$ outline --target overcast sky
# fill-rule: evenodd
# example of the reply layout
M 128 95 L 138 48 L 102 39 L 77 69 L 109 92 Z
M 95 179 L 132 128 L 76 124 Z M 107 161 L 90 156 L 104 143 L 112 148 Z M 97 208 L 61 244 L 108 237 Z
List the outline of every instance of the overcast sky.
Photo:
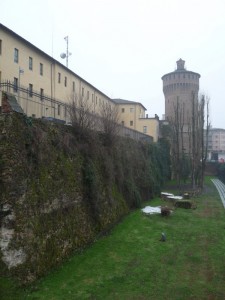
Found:
M 225 128 L 225 107 L 224 103 L 225 93 L 225 0 L 219 0 L 126 0 L 26 0 L 0 0 L 0 22 L 36 46 L 62 63 L 67 63 L 60 58 L 60 53 L 65 52 L 66 48 L 65 36 L 69 36 L 69 50 L 72 54 L 69 58 L 69 68 L 83 78 L 110 97 L 137 101 L 142 103 L 146 108 L 150 117 L 157 113 L 161 119 L 164 112 L 164 98 L 161 78 L 164 74 L 174 71 L 176 67 L 176 61 L 180 58 L 185 60 L 187 69 L 201 74 L 200 83 L 200 92 L 206 94 L 210 99 L 211 122 L 213 127 Z

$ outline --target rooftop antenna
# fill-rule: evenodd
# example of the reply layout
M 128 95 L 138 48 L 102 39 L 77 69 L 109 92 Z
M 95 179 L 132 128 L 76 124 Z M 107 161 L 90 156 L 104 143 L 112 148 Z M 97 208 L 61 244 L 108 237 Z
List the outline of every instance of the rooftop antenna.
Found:
M 68 51 L 68 47 L 69 39 L 67 35 L 64 39 L 65 40 L 67 44 L 66 53 L 64 53 L 64 52 L 60 54 L 60 56 L 62 59 L 66 58 L 66 65 L 68 69 L 68 57 L 73 54 Z

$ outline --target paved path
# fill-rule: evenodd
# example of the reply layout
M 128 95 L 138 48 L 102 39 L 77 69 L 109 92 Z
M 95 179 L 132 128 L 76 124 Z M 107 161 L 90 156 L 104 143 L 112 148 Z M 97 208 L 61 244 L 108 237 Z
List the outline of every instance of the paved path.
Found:
M 212 179 L 212 181 L 216 187 L 218 191 L 222 202 L 225 209 L 225 185 L 218 179 Z

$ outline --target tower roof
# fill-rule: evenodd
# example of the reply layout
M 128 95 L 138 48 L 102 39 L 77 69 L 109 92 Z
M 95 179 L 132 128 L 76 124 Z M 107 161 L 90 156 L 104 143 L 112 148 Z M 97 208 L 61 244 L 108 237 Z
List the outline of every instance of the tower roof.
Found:
M 177 65 L 177 69 L 175 71 L 167 73 L 168 74 L 163 75 L 161 79 L 164 80 L 164 78 L 168 75 L 178 73 L 180 72 L 185 73 L 183 72 L 187 73 L 186 72 L 190 74 L 194 74 L 199 76 L 200 79 L 201 75 L 198 73 L 191 71 L 186 70 L 185 65 L 185 61 L 180 58 L 176 63 Z
M 180 58 L 176 63 L 177 63 L 177 70 L 175 71 L 185 71 L 186 70 L 184 66 L 185 66 L 185 61 Z

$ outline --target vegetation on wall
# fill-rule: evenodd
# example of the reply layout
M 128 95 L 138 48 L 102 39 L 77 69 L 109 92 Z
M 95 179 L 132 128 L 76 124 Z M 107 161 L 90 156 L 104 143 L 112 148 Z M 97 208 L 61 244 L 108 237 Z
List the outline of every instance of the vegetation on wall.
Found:
M 8 244 L 1 244 L 0 254 L 1 258 L 0 269 L 4 271 L 8 270 L 24 283 L 32 281 L 44 274 L 51 268 L 57 265 L 66 257 L 75 251 L 83 248 L 94 241 L 98 235 L 108 230 L 126 214 L 132 209 L 139 207 L 143 201 L 148 200 L 154 195 L 159 193 L 163 183 L 170 175 L 170 165 L 167 142 L 162 140 L 157 144 L 140 143 L 130 139 L 119 138 L 108 146 L 100 134 L 79 135 L 79 140 L 73 127 L 62 125 L 41 120 L 33 120 L 17 113 L 5 115 L 0 115 L 0 186 L 1 190 L 0 199 L 1 230 L 2 235 L 7 234 Z
M 225 163 L 217 163 L 216 165 L 217 169 L 217 173 L 220 180 L 224 183 L 225 183 Z

